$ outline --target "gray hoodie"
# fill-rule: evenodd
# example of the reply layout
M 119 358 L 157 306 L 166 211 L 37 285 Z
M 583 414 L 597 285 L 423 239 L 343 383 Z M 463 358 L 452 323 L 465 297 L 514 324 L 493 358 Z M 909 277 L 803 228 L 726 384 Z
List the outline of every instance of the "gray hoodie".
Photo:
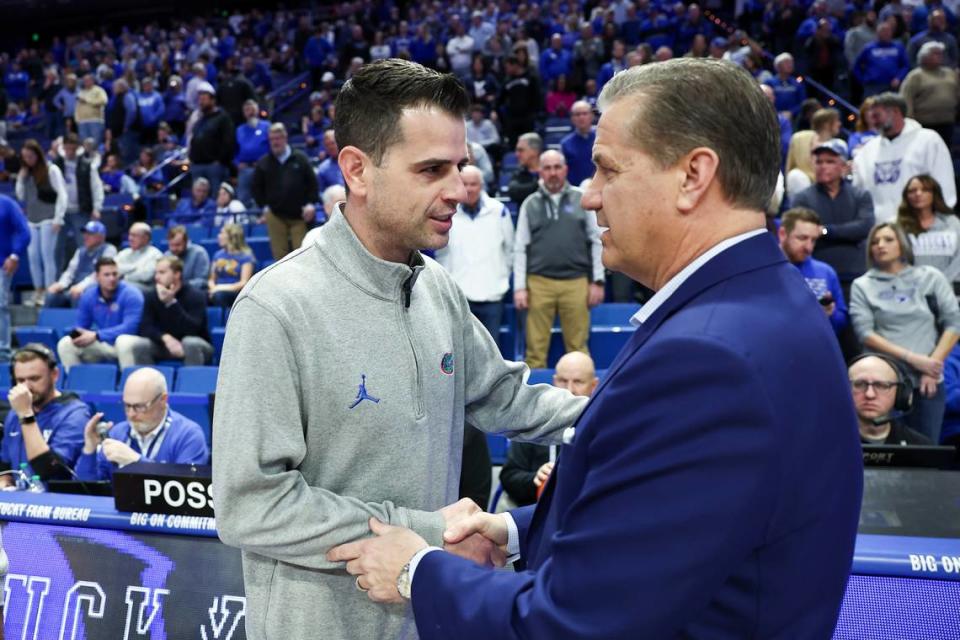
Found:
M 876 334 L 900 346 L 920 354 L 929 355 L 936 346 L 942 331 L 949 329 L 960 334 L 960 310 L 951 286 L 940 271 L 931 266 L 909 266 L 895 275 L 872 269 L 854 281 L 851 288 L 850 312 L 854 329 L 861 341 L 871 334 Z M 915 380 L 919 380 L 919 373 L 908 368 Z M 935 317 L 930 303 L 939 312 Z
M 953 214 L 936 213 L 933 225 L 928 229 L 917 235 L 909 236 L 917 265 L 928 265 L 936 268 L 942 272 L 950 282 L 960 281 L 960 220 Z
M 333 546 L 368 535 L 368 517 L 411 528 L 433 545 L 442 546 L 443 518 L 434 511 L 457 500 L 464 421 L 487 431 L 518 430 L 507 435 L 556 443 L 576 419 L 587 401 L 546 385 L 525 386 L 526 366 L 504 361 L 485 328 L 471 316 L 467 300 L 440 265 L 417 254 L 414 267 L 380 260 L 366 251 L 341 213 L 335 212 L 315 241 L 253 277 L 238 299 L 230 316 L 218 382 L 213 470 L 218 530 L 223 542 L 243 549 L 247 637 L 253 640 L 416 638 L 410 606 L 374 604 L 358 591 L 341 563 L 326 562 L 324 554 Z

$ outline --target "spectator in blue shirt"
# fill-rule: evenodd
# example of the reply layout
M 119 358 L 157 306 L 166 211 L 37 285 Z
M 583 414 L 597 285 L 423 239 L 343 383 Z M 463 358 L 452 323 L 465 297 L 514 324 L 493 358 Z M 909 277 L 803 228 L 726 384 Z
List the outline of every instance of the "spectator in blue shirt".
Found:
M 58 342 L 58 354 L 63 365 L 68 372 L 73 365 L 84 362 L 118 361 L 115 346 L 116 338 L 122 334 L 136 334 L 142 318 L 144 300 L 143 295 L 137 287 L 120 280 L 117 262 L 112 258 L 102 258 L 97 261 L 95 275 L 97 284 L 87 288 L 81 296 L 78 311 L 77 327 Z
M 321 25 L 311 37 L 307 41 L 303 49 L 304 60 L 310 74 L 311 82 L 311 87 L 315 89 L 320 86 L 322 74 L 330 67 L 330 57 L 335 54 L 335 50 L 334 46 L 328 39 Z
M 188 110 L 186 104 L 182 80 L 180 76 L 174 75 L 169 78 L 167 89 L 164 94 L 164 109 L 162 120 L 168 124 L 177 136 L 183 136 L 188 115 Z
M 114 472 L 119 468 L 138 461 L 171 464 L 194 464 L 203 465 L 209 463 L 209 451 L 202 427 L 169 407 L 166 379 L 157 369 L 144 367 L 131 373 L 123 388 L 123 404 L 127 420 L 111 427 L 102 441 L 96 428 L 104 416 L 99 412 L 86 422 L 82 435 L 82 452 L 77 462 L 76 475 L 83 480 L 111 480 Z
M 0 468 L 18 470 L 23 462 L 27 464 L 25 471 L 28 476 L 38 475 L 44 481 L 51 479 L 69 479 L 69 471 L 75 464 L 83 442 L 83 426 L 89 418 L 89 409 L 75 394 L 59 392 L 56 387 L 59 371 L 54 353 L 42 343 L 28 343 L 15 353 L 12 361 L 14 386 L 8 394 L 11 411 L 6 417 L 0 455 Z M 14 477 L 7 474 L 0 476 L 0 488 L 13 485 Z
M 678 55 L 683 55 L 690 50 L 694 39 L 696 35 L 702 35 L 705 41 L 709 41 L 712 37 L 713 33 L 713 25 L 706 19 L 702 16 L 702 12 L 698 4 L 694 3 L 687 8 L 686 19 L 678 25 L 677 36 L 675 42 L 675 50 Z
M 474 40 L 474 51 L 480 52 L 485 50 L 488 40 L 494 35 L 496 30 L 492 23 L 485 21 L 483 11 L 475 10 L 471 15 L 471 23 L 467 34 Z
M 896 91 L 910 69 L 908 57 L 904 46 L 893 39 L 893 29 L 889 22 L 883 22 L 877 26 L 877 40 L 866 45 L 854 63 L 852 71 L 857 80 L 863 85 L 865 97 L 888 91 Z
M 431 68 L 435 68 L 437 61 L 437 44 L 433 37 L 427 24 L 421 23 L 417 28 L 417 35 L 410 45 L 410 56 L 412 60 L 418 63 Z
M 540 58 L 540 74 L 542 82 L 548 85 L 559 76 L 564 76 L 569 77 L 572 70 L 572 57 L 571 53 L 563 48 L 562 43 L 562 36 L 559 34 L 554 34 L 551 38 L 550 43 L 550 47 L 541 53 Z
M 612 47 L 612 55 L 611 60 L 601 66 L 597 78 L 597 89 L 598 93 L 602 90 L 604 85 L 618 72 L 623 70 L 627 67 L 625 55 L 626 51 L 624 42 L 621 40 L 614 40 Z
M 837 274 L 831 266 L 811 257 L 816 243 L 821 234 L 820 218 L 813 210 L 799 207 L 788 210 L 783 214 L 778 234 L 781 248 L 789 261 L 798 268 L 830 321 L 835 333 L 839 334 L 846 326 L 848 321 L 847 308 Z
M 57 110 L 60 118 L 63 123 L 68 119 L 72 119 L 75 111 L 77 99 L 77 76 L 72 73 L 67 73 L 64 78 L 64 84 L 53 98 L 53 105 Z
M 6 74 L 4 78 L 4 82 L 9 101 L 24 102 L 27 100 L 30 80 L 29 74 L 22 69 L 19 62 L 13 62 L 10 69 Z
M 166 107 L 163 96 L 155 90 L 155 80 L 151 77 L 145 77 L 141 82 L 141 87 L 135 96 L 139 113 L 139 119 L 137 127 L 140 131 L 140 144 L 152 144 L 156 142 L 157 136 L 157 128 L 165 113 Z
M 242 60 L 242 70 L 243 74 L 253 85 L 258 95 L 265 95 L 273 89 L 272 77 L 268 68 L 263 62 L 257 61 L 251 56 L 245 56 Z
M 218 242 L 221 249 L 214 253 L 208 285 L 208 290 L 212 305 L 226 307 L 231 307 L 239 293 L 253 275 L 255 261 L 250 248 L 245 239 L 242 226 L 235 224 L 227 224 L 222 227 L 218 235 Z
M 958 64 L 958 43 L 956 37 L 947 30 L 947 18 L 945 12 L 941 9 L 936 9 L 929 13 L 928 24 L 928 29 L 916 34 L 909 42 L 907 49 L 911 66 L 916 66 L 918 62 L 917 55 L 921 47 L 928 42 L 939 42 L 945 46 L 944 64 L 955 69 Z
M 596 135 L 593 129 L 593 110 L 587 102 L 577 100 L 571 108 L 571 121 L 575 130 L 561 140 L 561 150 L 566 160 L 568 168 L 568 181 L 575 186 L 579 186 L 583 180 L 592 176 L 594 172 L 594 165 L 592 159 L 592 149 Z
M 806 98 L 805 85 L 794 76 L 794 57 L 788 53 L 781 53 L 774 59 L 774 64 L 777 75 L 764 83 L 773 89 L 775 97 L 775 106 L 777 111 L 791 118 L 796 116 L 800 111 L 803 102 Z
M 237 166 L 237 198 L 247 206 L 252 206 L 253 202 L 251 187 L 255 163 L 262 157 L 269 152 L 269 142 L 268 138 L 269 122 L 260 119 L 259 104 L 253 100 L 247 100 L 243 106 L 244 123 L 236 128 L 236 141 L 237 153 L 235 159 Z
M 30 242 L 30 233 L 26 217 L 17 201 L 5 195 L 0 195 L 0 257 L 2 264 L 0 271 L 0 364 L 9 360 L 11 339 L 10 328 L 10 305 L 12 281 Z
M 333 129 L 328 129 L 323 135 L 322 141 L 324 149 L 326 155 L 326 159 L 322 161 L 317 170 L 318 192 L 321 193 L 328 187 L 334 185 L 344 186 L 344 180 L 338 162 L 339 149 L 335 137 L 335 133 Z
M 211 198 L 211 184 L 205 177 L 198 177 L 193 180 L 190 198 L 181 198 L 174 211 L 167 220 L 172 224 L 186 224 L 202 222 L 211 219 L 215 212 L 215 204 Z

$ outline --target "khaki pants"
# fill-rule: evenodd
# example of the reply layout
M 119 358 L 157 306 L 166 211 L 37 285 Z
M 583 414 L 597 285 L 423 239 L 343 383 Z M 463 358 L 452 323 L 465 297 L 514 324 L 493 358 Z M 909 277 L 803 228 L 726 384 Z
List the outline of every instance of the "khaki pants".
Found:
M 155 364 L 156 359 L 171 359 L 166 350 L 146 337 L 125 334 L 118 337 L 115 344 L 119 364 L 121 369 L 132 366 Z M 206 365 L 212 357 L 214 349 L 207 341 L 197 336 L 185 336 L 181 341 L 184 351 L 183 365 L 188 366 L 199 366 Z
M 82 363 L 117 362 L 118 358 L 115 346 L 100 341 L 96 341 L 86 347 L 80 348 L 75 346 L 69 336 L 64 336 L 58 343 L 57 349 L 61 363 L 68 372 L 72 366 Z
M 527 275 L 527 285 L 529 304 L 526 326 L 526 354 L 525 361 L 530 368 L 546 368 L 551 332 L 555 317 L 559 314 L 565 352 L 578 351 L 589 354 L 587 343 L 590 326 L 590 318 L 588 306 L 588 293 L 589 283 L 587 277 L 565 280 L 553 279 L 535 275 Z
M 265 216 L 273 258 L 278 261 L 293 250 L 299 249 L 307 232 L 306 222 L 300 218 L 295 220 L 277 217 L 271 210 Z

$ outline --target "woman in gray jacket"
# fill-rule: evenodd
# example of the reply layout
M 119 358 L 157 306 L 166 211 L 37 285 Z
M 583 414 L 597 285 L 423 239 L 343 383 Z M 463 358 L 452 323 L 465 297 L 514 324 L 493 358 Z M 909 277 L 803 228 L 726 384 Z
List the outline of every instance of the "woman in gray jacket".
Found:
M 915 264 L 932 266 L 940 270 L 952 284 L 960 282 L 960 221 L 944 200 L 941 187 L 933 177 L 924 174 L 912 177 L 906 184 L 898 213 L 897 222 L 908 235 L 915 258 Z
M 902 228 L 893 223 L 881 223 L 874 226 L 868 237 L 868 272 L 854 281 L 851 290 L 850 312 L 855 331 L 867 349 L 894 357 L 903 363 L 914 384 L 913 410 L 906 418 L 907 425 L 939 442 L 945 404 L 945 393 L 943 383 L 943 363 L 960 336 L 960 309 L 950 284 L 942 273 L 934 267 L 923 265 L 915 266 L 911 247 Z
M 16 180 L 16 197 L 21 201 L 28 220 L 31 237 L 28 252 L 31 277 L 35 291 L 34 304 L 40 306 L 45 298 L 46 290 L 58 277 L 55 254 L 57 236 L 63 224 L 68 202 L 67 187 L 60 169 L 54 164 L 47 162 L 42 148 L 36 140 L 30 139 L 25 142 L 21 151 L 22 167 Z

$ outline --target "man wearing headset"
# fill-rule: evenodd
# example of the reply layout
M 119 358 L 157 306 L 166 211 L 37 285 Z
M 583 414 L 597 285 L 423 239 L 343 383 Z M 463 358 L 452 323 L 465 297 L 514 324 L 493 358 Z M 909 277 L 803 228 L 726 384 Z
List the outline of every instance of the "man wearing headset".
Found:
M 863 444 L 931 445 L 932 441 L 924 435 L 906 426 L 900 418 L 909 412 L 912 393 L 912 384 L 909 377 L 904 375 L 896 362 L 889 358 L 875 354 L 866 354 L 851 361 L 848 371 L 856 412 L 858 417 L 860 437 Z
M 68 479 L 83 446 L 83 428 L 90 416 L 89 407 L 71 392 L 61 393 L 56 387 L 59 371 L 54 353 L 43 344 L 30 343 L 15 352 L 11 361 L 11 377 L 15 384 L 9 392 L 8 399 L 11 409 L 4 423 L 3 439 L 0 448 L 0 469 L 19 469 L 22 462 L 28 464 L 27 475 L 39 475 L 41 480 Z M 15 480 L 11 474 L 0 475 L 0 488 L 14 484 Z

